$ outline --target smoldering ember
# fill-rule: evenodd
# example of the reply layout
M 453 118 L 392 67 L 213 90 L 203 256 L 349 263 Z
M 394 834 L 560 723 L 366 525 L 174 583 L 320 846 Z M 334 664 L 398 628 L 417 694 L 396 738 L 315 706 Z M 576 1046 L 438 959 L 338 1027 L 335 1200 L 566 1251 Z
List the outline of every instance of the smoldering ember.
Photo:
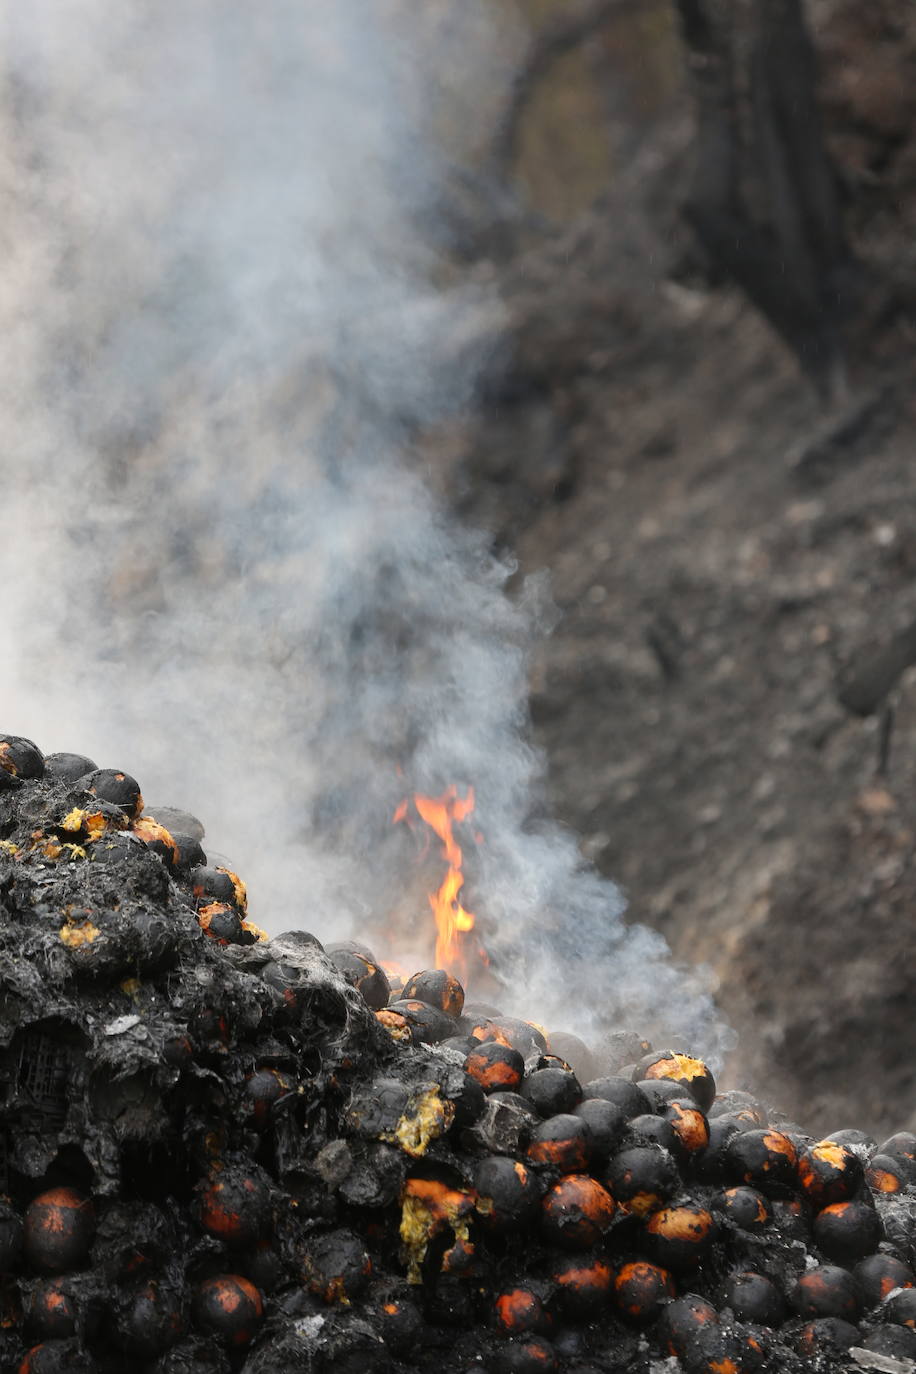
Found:
M 137 781 L 79 754 L 44 754 L 31 740 L 0 734 L 0 1079 L 3 1095 L 0 1221 L 0 1368 L 20 1374 L 136 1370 L 159 1374 L 385 1371 L 709 1371 L 912 1369 L 916 1358 L 916 1136 L 900 1132 L 879 1146 L 851 1122 L 822 1141 L 745 1091 L 718 1092 L 710 1069 L 683 1045 L 651 1047 L 633 1026 L 613 1028 L 598 1045 L 469 1002 L 447 969 L 422 970 L 401 983 L 359 942 L 328 944 L 301 930 L 269 939 L 247 916 L 245 883 L 226 867 L 208 865 L 200 822 L 179 810 L 147 815 Z

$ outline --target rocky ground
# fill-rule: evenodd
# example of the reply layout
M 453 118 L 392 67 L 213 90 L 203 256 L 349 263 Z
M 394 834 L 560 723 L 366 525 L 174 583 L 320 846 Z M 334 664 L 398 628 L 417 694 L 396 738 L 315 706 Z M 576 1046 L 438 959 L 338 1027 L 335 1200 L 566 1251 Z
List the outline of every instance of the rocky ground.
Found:
M 882 6 L 843 4 L 814 9 L 831 143 L 849 193 L 851 229 L 864 270 L 866 304 L 852 348 L 848 394 L 828 411 L 810 394 L 791 359 L 744 300 L 698 273 L 676 211 L 690 144 L 688 124 L 674 121 L 600 205 L 559 236 L 536 242 L 502 272 L 511 320 L 509 362 L 481 424 L 436 465 L 456 506 L 517 551 L 522 573 L 549 567 L 560 620 L 536 664 L 533 708 L 557 811 L 584 836 L 584 850 L 629 893 L 631 916 L 663 931 L 680 957 L 713 966 L 723 1010 L 741 1036 L 729 1072 L 818 1131 L 854 1124 L 879 1132 L 916 1121 L 913 1039 L 916 781 L 916 651 L 916 539 L 913 471 L 912 222 L 916 215 L 916 139 L 913 135 L 915 26 Z

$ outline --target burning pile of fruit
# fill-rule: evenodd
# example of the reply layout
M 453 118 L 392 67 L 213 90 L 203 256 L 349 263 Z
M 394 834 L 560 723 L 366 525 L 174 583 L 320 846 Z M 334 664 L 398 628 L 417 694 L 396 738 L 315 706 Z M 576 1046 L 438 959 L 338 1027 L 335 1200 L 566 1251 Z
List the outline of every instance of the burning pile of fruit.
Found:
M 358 943 L 327 945 L 301 930 L 269 940 L 247 920 L 244 884 L 227 869 L 208 866 L 194 818 L 168 811 L 147 819 L 135 780 L 77 755 L 44 755 L 28 740 L 0 735 L 0 1371 L 24 1374 L 105 1374 L 131 1367 L 157 1374 L 275 1374 L 279 1371 L 566 1371 L 577 1374 L 658 1368 L 722 1374 L 761 1370 L 909 1369 L 916 1358 L 916 1137 L 900 1133 L 880 1147 L 852 1128 L 817 1143 L 743 1092 L 718 1094 L 709 1068 L 683 1051 L 656 1051 L 627 1032 L 611 1033 L 600 1050 L 465 1000 L 459 981 L 442 969 L 420 972 L 394 991 L 380 964 Z

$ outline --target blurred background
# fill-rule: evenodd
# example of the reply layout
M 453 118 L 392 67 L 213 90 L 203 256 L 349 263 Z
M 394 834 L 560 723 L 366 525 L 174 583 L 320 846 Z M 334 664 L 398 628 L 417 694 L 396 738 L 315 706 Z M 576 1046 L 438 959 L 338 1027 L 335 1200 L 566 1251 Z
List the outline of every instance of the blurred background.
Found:
M 708 960 L 718 976 L 718 1002 L 740 1035 L 729 1073 L 822 1131 L 859 1120 L 879 1129 L 916 1112 L 913 1051 L 916 771 L 913 311 L 916 282 L 916 16 L 895 4 L 826 0 L 805 4 L 579 4 L 572 0 L 521 0 L 511 8 L 525 35 L 496 79 L 490 140 L 478 125 L 479 212 L 464 243 L 475 271 L 497 275 L 508 316 L 483 414 L 430 451 L 429 464 L 457 509 L 516 551 L 523 572 L 548 566 L 560 620 L 538 651 L 533 682 L 535 729 L 548 754 L 551 800 L 600 869 L 623 885 L 630 915 L 662 931 L 682 960 Z M 779 277 L 796 279 L 796 301 L 780 299 Z
M 474 688 L 479 709 L 497 715 L 489 682 L 513 682 L 497 728 L 531 730 L 547 761 L 536 807 L 559 818 L 568 846 L 624 890 L 629 920 L 659 931 L 683 965 L 708 965 L 724 1019 L 739 1032 L 724 1083 L 751 1088 L 815 1131 L 916 1129 L 912 1007 L 916 988 L 916 509 L 912 466 L 916 313 L 916 12 L 875 0 L 365 0 L 310 28 L 302 7 L 271 0 L 250 27 L 245 6 L 202 4 L 179 20 L 146 3 L 46 4 L 6 19 L 1 177 L 8 252 L 1 286 L 4 521 L 0 567 L 9 596 L 0 631 L 10 728 L 136 773 L 149 800 L 193 807 L 264 901 L 252 916 L 273 930 L 346 906 L 369 911 L 380 885 L 377 857 L 403 789 L 393 765 L 411 755 L 419 787 L 475 782 L 471 744 L 498 781 L 506 773 L 487 726 L 465 748 L 444 743 L 441 700 L 404 712 L 405 667 L 452 652 L 471 665 L 469 685 L 446 663 L 449 701 Z M 453 549 L 418 493 L 431 487 L 455 528 L 484 531 L 455 555 L 471 596 L 449 621 L 445 573 L 426 579 L 430 548 Z M 525 656 L 478 657 L 478 605 L 499 654 L 541 625 Z M 283 877 L 279 833 L 322 840 Z M 567 945 L 576 946 L 577 904 L 564 912 L 554 875 L 547 887 Z M 372 844 L 355 800 L 374 757 Z M 371 482 L 340 459 L 368 440 Z M 528 793 L 529 753 L 512 745 L 519 797 Z M 406 544 L 413 575 L 401 584 L 390 572 Z M 437 621 L 439 638 L 416 643 L 416 624 Z M 504 848 L 524 874 L 530 851 Z M 425 544 L 404 535 L 419 514 Z

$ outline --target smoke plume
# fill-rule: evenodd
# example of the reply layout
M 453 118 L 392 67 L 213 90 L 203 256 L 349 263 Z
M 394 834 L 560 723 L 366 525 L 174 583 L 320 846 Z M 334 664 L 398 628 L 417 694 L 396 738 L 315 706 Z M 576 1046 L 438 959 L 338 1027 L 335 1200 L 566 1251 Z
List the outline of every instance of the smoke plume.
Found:
M 505 594 L 511 566 L 493 557 L 484 536 L 455 526 L 429 494 L 411 450 L 420 429 L 471 406 L 486 354 L 462 344 L 472 319 L 498 313 L 498 299 L 447 271 L 448 223 L 440 213 L 446 163 L 434 131 L 447 92 L 484 80 L 501 47 L 476 4 L 449 5 L 447 61 L 412 46 L 392 4 L 222 0 L 164 7 L 149 0 L 36 0 L 9 12 L 0 98 L 4 262 L 0 274 L 0 413 L 3 421 L 2 726 L 135 774 L 148 800 L 192 809 L 250 884 L 253 918 L 272 932 L 304 926 L 327 938 L 379 927 L 391 911 L 421 950 L 430 913 L 411 873 L 413 850 L 390 818 L 403 795 L 475 786 L 480 834 L 470 882 L 491 939 L 507 1008 L 585 1031 L 614 1021 L 681 1038 L 715 1057 L 726 1035 L 699 979 L 674 969 L 660 937 L 622 922 L 621 894 L 580 863 L 575 838 L 536 814 L 542 763 L 527 739 L 527 654 L 537 619 L 526 599 Z

